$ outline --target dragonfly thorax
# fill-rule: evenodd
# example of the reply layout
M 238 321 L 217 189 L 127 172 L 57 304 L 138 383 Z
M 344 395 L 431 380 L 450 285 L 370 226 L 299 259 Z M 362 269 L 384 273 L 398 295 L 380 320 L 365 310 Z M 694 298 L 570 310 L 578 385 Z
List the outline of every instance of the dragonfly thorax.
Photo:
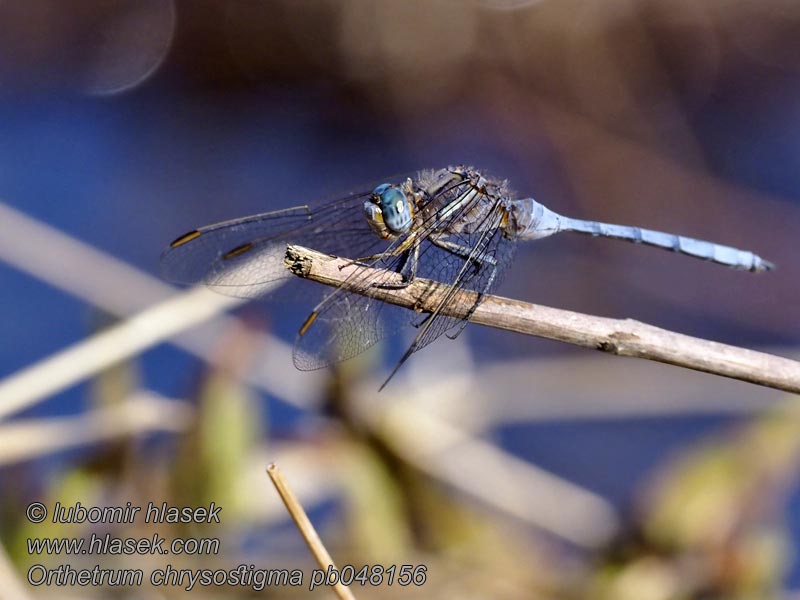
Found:
M 413 221 L 413 204 L 402 190 L 396 186 L 385 183 L 376 187 L 368 200 L 364 202 L 363 209 L 365 218 L 374 232 L 384 239 L 400 235 L 409 231 Z

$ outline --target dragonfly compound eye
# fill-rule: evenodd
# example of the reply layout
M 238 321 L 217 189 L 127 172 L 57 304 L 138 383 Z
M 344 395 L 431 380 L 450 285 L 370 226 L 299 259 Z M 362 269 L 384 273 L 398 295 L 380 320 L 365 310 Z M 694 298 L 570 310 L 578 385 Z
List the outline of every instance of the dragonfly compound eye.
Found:
M 382 214 L 384 224 L 391 234 L 397 235 L 408 232 L 411 228 L 413 216 L 412 205 L 403 191 L 396 187 L 388 184 L 383 184 L 375 188 L 372 197 L 376 197 L 378 206 Z

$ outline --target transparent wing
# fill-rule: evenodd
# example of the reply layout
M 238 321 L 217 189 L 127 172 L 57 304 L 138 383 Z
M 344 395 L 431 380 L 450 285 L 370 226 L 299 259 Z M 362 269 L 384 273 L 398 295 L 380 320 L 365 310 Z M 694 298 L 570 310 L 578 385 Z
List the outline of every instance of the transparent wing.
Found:
M 362 352 L 380 340 L 396 332 L 401 328 L 410 324 L 416 313 L 360 294 L 374 285 L 381 285 L 391 278 L 390 273 L 401 272 L 405 260 L 403 256 L 390 254 L 398 246 L 394 243 L 384 254 L 356 269 L 342 286 L 333 291 L 317 306 L 309 319 L 298 334 L 294 349 L 294 363 L 297 368 L 303 370 L 313 370 L 346 360 Z
M 361 192 L 314 206 L 301 206 L 252 216 L 202 227 L 178 238 L 162 253 L 161 264 L 164 278 L 181 283 L 204 283 L 219 293 L 240 297 L 251 298 L 263 295 L 275 287 L 275 283 L 293 277 L 284 266 L 283 261 L 287 243 L 303 245 L 325 253 L 354 258 L 375 253 L 387 245 L 372 232 L 362 214 L 361 205 L 370 192 Z
M 411 233 L 389 242 L 376 237 L 363 216 L 362 204 L 369 191 L 352 194 L 332 201 L 271 212 L 199 228 L 180 237 L 162 254 L 161 263 L 165 278 L 182 283 L 204 283 L 218 292 L 251 299 L 266 294 L 283 281 L 297 281 L 283 265 L 287 243 L 303 245 L 325 253 L 358 260 L 362 263 L 341 287 L 328 294 L 299 333 L 295 348 L 295 364 L 302 369 L 314 369 L 350 358 L 406 325 L 418 325 L 420 332 L 410 352 L 427 345 L 447 330 L 457 334 L 466 322 L 444 315 L 453 304 L 466 302 L 465 290 L 481 293 L 492 292 L 513 255 L 513 244 L 500 233 L 504 205 L 497 196 L 479 192 L 466 181 L 459 181 L 428 199 Z M 432 279 L 450 285 L 436 311 L 427 316 L 355 293 L 386 282 L 395 273 Z M 456 208 L 442 212 L 443 208 L 460 199 Z M 408 235 L 414 236 L 416 244 L 406 244 Z
M 482 296 L 496 290 L 513 258 L 516 246 L 512 240 L 503 236 L 500 227 L 505 213 L 500 201 L 481 195 L 475 202 L 483 202 L 493 207 L 483 217 L 477 230 L 452 234 L 439 242 L 446 242 L 446 246 L 430 244 L 425 253 L 427 259 L 420 267 L 419 276 L 449 284 L 449 287 L 436 308 L 428 317 L 418 322 L 419 330 L 410 352 L 421 349 L 435 340 L 445 332 L 453 339 L 466 327 L 467 320 L 446 316 L 455 306 L 473 311 Z
M 400 239 L 380 257 L 353 273 L 346 283 L 328 296 L 316 309 L 311 322 L 306 324 L 297 337 L 294 354 L 295 365 L 302 370 L 315 369 L 350 358 L 406 325 L 417 325 L 421 330 L 408 355 L 433 341 L 446 331 L 452 330 L 456 336 L 467 322 L 444 315 L 454 305 L 466 302 L 469 309 L 467 292 L 488 293 L 495 289 L 513 256 L 514 243 L 501 235 L 500 226 L 505 214 L 502 200 L 481 192 L 477 193 L 465 181 L 448 188 L 429 201 L 432 209 L 410 235 L 416 235 L 419 242 L 419 254 L 415 276 L 434 280 L 450 285 L 436 311 L 427 316 L 354 293 L 386 282 L 392 273 L 409 274 L 414 259 L 410 253 L 398 253 L 405 239 Z M 468 194 L 470 199 L 442 220 L 439 209 Z M 382 274 L 376 274 L 373 269 L 382 269 Z

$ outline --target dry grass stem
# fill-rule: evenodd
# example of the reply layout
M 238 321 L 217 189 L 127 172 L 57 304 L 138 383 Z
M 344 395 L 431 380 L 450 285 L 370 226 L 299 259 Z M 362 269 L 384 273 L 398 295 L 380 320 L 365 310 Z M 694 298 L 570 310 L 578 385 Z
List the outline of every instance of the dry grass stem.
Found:
M 286 481 L 278 467 L 274 463 L 267 466 L 267 472 L 293 520 L 298 528 L 316 561 L 322 569 L 326 570 L 330 567 L 335 567 L 334 562 L 298 500 Z M 356 600 L 347 586 L 337 582 L 333 587 L 334 591 L 341 600 Z
M 0 260 L 19 270 L 88 304 L 118 317 L 130 318 L 175 296 L 175 289 L 164 281 L 59 230 L 0 202 Z M 261 355 L 282 360 L 259 360 L 257 366 L 242 375 L 247 383 L 299 408 L 313 407 L 322 379 L 286 370 L 285 365 L 291 355 L 291 348 L 273 336 L 259 332 L 262 343 Z M 197 314 L 196 305 L 185 314 L 198 316 L 200 320 L 184 319 L 182 312 L 174 317 L 176 323 L 183 323 L 183 328 L 166 330 L 160 341 L 169 342 L 208 363 L 214 364 L 218 357 L 216 350 L 221 333 L 236 327 L 246 327 L 239 319 L 222 312 L 241 304 L 242 300 L 220 298 L 218 294 L 207 294 L 209 304 L 217 309 L 204 317 Z M 67 386 L 78 383 L 88 375 L 81 370 L 76 370 L 76 377 L 61 384 Z M 45 382 L 55 371 L 36 371 L 36 377 Z M 35 387 L 39 394 L 49 393 L 47 386 Z M 0 413 L 5 414 L 4 399 L 0 394 Z M 44 397 L 27 398 L 32 403 Z
M 195 324 L 203 322 L 240 302 L 236 299 L 221 296 L 199 286 L 169 298 L 103 331 L 74 344 L 33 365 L 20 370 L 0 382 L 0 421 L 35 404 L 42 399 L 51 396 L 116 364 L 142 352 Z
M 188 402 L 165 398 L 153 392 L 140 390 L 119 404 L 83 412 L 79 416 L 21 419 L 0 424 L 0 467 L 72 449 L 153 432 L 164 432 L 175 433 L 185 431 L 194 418 L 194 406 Z
M 483 298 L 470 320 L 475 323 L 569 343 L 618 355 L 646 359 L 749 382 L 789 392 L 800 393 L 800 362 L 789 359 L 676 333 L 630 319 L 614 319 L 589 315 L 488 295 Z M 364 268 L 345 259 L 330 256 L 299 246 L 287 247 L 285 263 L 294 274 L 335 287 L 343 285 L 355 270 Z M 418 278 L 403 289 L 364 288 L 353 291 L 420 312 L 430 313 L 437 309 L 449 287 L 439 282 Z M 478 296 L 474 293 L 465 291 L 460 304 L 447 307 L 441 314 L 463 319 Z M 399 282 L 400 274 L 392 274 L 395 278 Z

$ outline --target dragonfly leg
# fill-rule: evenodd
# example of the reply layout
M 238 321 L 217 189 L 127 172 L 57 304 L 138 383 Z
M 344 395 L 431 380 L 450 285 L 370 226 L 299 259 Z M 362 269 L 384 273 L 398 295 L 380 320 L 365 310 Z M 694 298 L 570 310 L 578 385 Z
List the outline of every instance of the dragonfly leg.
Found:
M 385 387 L 398 371 L 401 367 L 420 346 L 420 342 L 427 332 L 434 318 L 438 316 L 436 313 L 428 314 L 420 323 L 414 325 L 421 329 L 409 347 L 400 359 L 379 389 L 379 392 Z M 497 269 L 493 265 L 491 274 L 486 284 L 478 295 L 478 297 L 469 310 L 463 321 L 459 323 L 457 332 L 454 335 L 446 334 L 450 339 L 454 339 L 462 332 L 484 295 L 492 285 L 496 276 Z
M 372 263 L 388 256 L 394 256 L 405 251 L 401 249 L 396 249 L 388 253 L 380 253 L 353 259 L 347 259 L 345 263 L 337 267 L 341 270 L 353 265 L 368 266 Z
M 485 263 L 496 267 L 496 262 L 494 257 L 488 256 L 477 257 L 473 256 L 474 250 L 468 247 L 434 236 L 427 238 L 436 246 L 462 259 L 470 261 L 477 270 L 483 269 Z
M 461 333 L 484 296 L 491 288 L 496 278 L 498 269 L 496 258 L 488 255 L 481 258 L 473 256 L 475 249 L 464 246 L 445 240 L 438 236 L 429 236 L 429 240 L 435 245 L 472 264 L 476 271 L 467 279 L 470 279 L 479 273 L 487 264 L 492 268 L 486 282 L 478 293 L 476 299 L 459 325 L 457 330 L 452 336 L 448 334 L 449 338 L 454 339 Z M 424 345 L 424 340 L 436 318 L 440 316 L 442 307 L 449 303 L 460 290 L 457 286 L 463 275 L 467 264 L 462 265 L 461 274 L 460 274 L 437 309 L 423 319 L 417 326 L 420 330 L 409 347 L 395 366 L 388 377 L 381 386 L 379 391 L 383 389 L 394 376 L 400 368 L 414 352 Z
M 372 262 L 382 258 L 383 254 L 377 254 L 353 259 L 348 259 L 346 262 L 339 266 L 339 270 L 342 270 L 353 265 L 357 265 L 366 266 L 366 263 Z
M 497 271 L 497 261 L 492 257 L 487 255 L 479 259 L 471 255 L 473 251 L 469 248 L 443 239 L 430 237 L 431 241 L 437 246 L 457 256 L 473 263 L 478 272 L 486 265 L 491 266 L 491 272 L 486 283 L 478 293 L 478 297 L 454 333 L 446 333 L 447 337 L 451 339 L 456 339 L 464 329 L 477 308 L 484 295 L 491 287 L 495 280 Z M 421 322 L 420 326 L 425 322 Z
M 402 279 L 400 282 L 392 283 L 376 283 L 372 286 L 382 289 L 403 289 L 409 286 L 414 280 L 416 276 L 419 259 L 419 243 L 416 243 L 412 249 L 406 251 L 403 255 L 403 259 L 397 272 L 401 275 Z M 406 275 L 404 272 L 409 265 L 409 271 Z

